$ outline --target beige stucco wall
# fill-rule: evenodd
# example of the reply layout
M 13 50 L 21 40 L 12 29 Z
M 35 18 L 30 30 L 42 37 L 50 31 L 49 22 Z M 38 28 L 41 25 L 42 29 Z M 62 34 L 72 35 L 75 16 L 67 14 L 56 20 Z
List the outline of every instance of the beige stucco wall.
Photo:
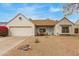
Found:
M 54 35 L 59 35 L 62 34 L 61 30 L 62 31 L 62 28 L 61 25 L 70 25 L 69 30 L 71 32 L 67 33 L 67 34 L 70 34 L 73 35 L 74 34 L 74 24 L 72 24 L 70 21 L 66 20 L 66 19 L 60 20 L 60 22 L 56 24 L 55 28 L 54 28 Z M 63 33 L 64 34 L 64 33 Z M 66 33 L 65 34 L 66 34 Z
M 17 17 L 12 20 L 12 21 L 7 24 L 9 26 L 33 26 L 34 25 L 29 19 L 24 17 L 25 16 L 19 15 Z M 22 20 L 19 19 L 19 17 L 22 17 Z
M 79 19 L 75 24 L 75 28 L 79 28 Z
M 17 31 L 17 33 L 19 33 L 19 31 L 21 31 L 20 33 L 22 33 L 22 34 L 18 34 L 18 36 L 21 36 L 21 35 L 23 36 L 23 35 L 25 36 L 26 35 L 26 36 L 31 36 L 32 35 L 34 36 L 35 35 L 35 27 L 34 24 L 28 18 L 26 18 L 23 15 L 19 15 L 7 24 L 7 26 L 11 27 L 11 26 L 19 26 L 20 27 L 21 26 L 22 28 L 16 28 L 16 27 L 15 28 L 11 28 L 9 30 L 10 31 L 10 35 L 15 35 L 16 36 L 16 31 Z M 22 17 L 22 20 L 19 19 L 19 17 Z M 31 28 L 28 28 L 29 25 Z M 24 26 L 22 27 L 22 26 Z M 23 27 L 24 27 L 24 28 Z M 24 34 L 23 34 L 24 33 Z
M 79 25 L 75 24 L 74 28 L 75 26 L 75 28 L 79 28 Z

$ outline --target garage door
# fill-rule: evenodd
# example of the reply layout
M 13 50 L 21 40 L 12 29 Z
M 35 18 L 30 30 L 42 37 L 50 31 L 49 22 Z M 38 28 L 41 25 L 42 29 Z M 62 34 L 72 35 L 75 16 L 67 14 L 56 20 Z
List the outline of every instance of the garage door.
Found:
M 16 28 L 10 28 L 10 35 L 13 36 L 32 36 L 33 34 L 33 28 L 32 27 L 26 28 L 28 27 L 24 28 L 26 27 L 22 28 L 18 28 L 14 27 Z

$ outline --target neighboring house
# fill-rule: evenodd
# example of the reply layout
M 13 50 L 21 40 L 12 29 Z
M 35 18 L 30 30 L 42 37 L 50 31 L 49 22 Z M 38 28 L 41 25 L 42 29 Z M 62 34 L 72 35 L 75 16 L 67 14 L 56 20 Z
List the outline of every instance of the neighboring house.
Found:
M 1 25 L 3 25 L 7 24 L 5 25 L 9 27 L 9 36 L 29 36 L 42 35 L 65 35 L 63 34 L 68 35 L 74 35 L 75 33 L 79 33 L 79 22 L 78 20 L 75 24 L 73 23 L 65 17 L 63 18 L 59 21 L 52 20 L 48 19 L 44 20 L 45 19 L 37 20 L 33 20 L 30 18 L 28 18 L 21 14 L 18 14 L 18 15 L 8 22 L 6 23 L 1 23 Z
M 77 21 L 76 21 L 74 30 L 75 34 L 79 35 L 79 20 Z
M 0 26 L 4 26 L 9 22 L 0 22 Z

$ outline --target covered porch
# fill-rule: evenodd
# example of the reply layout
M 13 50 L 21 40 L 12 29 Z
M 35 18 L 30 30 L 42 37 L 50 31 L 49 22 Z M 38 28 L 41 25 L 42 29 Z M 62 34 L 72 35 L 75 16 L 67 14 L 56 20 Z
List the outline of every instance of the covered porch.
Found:
M 35 35 L 38 36 L 42 36 L 53 35 L 54 33 L 54 26 L 49 26 L 51 27 L 47 26 L 36 26 L 35 31 Z
M 53 20 L 47 19 L 45 20 L 35 20 L 31 21 L 35 24 L 35 35 L 38 36 L 39 34 L 39 36 L 52 35 L 54 34 L 54 30 L 55 24 L 58 22 Z

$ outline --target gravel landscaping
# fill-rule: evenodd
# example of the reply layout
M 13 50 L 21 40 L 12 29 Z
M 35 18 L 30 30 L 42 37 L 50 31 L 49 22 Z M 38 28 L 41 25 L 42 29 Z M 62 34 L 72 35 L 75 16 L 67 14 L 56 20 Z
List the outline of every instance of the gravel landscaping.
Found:
M 27 40 L 25 40 L 14 48 L 6 52 L 4 55 L 9 56 L 73 56 L 71 55 L 75 56 L 79 55 L 79 37 L 77 36 L 36 36 L 38 37 L 34 37 L 24 38 Z M 31 50 L 26 51 L 18 49 L 20 47 L 24 45 L 27 45 L 28 43 L 31 47 Z M 39 43 L 35 43 L 35 39 L 37 38 L 40 42 Z

